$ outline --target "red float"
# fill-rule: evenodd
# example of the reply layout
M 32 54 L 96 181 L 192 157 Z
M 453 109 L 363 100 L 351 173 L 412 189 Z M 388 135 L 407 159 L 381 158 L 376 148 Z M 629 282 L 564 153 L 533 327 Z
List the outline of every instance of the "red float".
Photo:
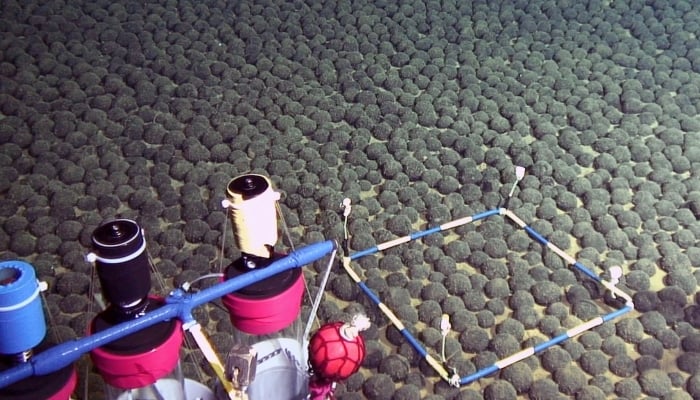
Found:
M 358 335 L 354 337 L 346 337 L 342 332 L 350 325 L 342 322 L 334 322 L 336 323 L 327 324 L 320 328 L 313 336 L 310 341 L 309 348 L 310 363 L 315 374 L 327 381 L 336 381 L 346 379 L 359 370 L 365 355 L 365 346 L 363 338 Z

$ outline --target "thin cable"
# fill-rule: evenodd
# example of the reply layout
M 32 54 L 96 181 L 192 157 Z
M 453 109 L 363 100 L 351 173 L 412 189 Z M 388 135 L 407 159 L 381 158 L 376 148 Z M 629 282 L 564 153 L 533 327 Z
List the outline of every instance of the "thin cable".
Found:
M 166 283 L 161 274 L 155 265 L 154 261 L 149 252 L 147 250 L 147 255 L 152 272 L 155 274 L 157 284 L 160 286 L 160 291 L 164 296 L 166 293 Z M 202 382 L 204 378 L 204 374 L 201 365 L 198 363 L 194 363 L 195 370 L 200 382 Z M 182 284 L 184 291 L 188 291 L 190 286 L 199 280 L 204 279 L 212 275 L 218 275 L 216 274 L 207 274 L 209 275 L 202 276 L 189 283 L 189 285 L 186 290 L 184 287 L 188 283 Z M 188 336 L 184 334 L 185 338 L 185 342 L 188 348 L 192 349 L 191 343 L 188 342 Z M 157 398 L 162 398 L 161 394 L 156 392 Z
M 205 377 L 201 366 L 199 361 L 195 359 L 193 363 L 195 366 L 195 370 L 198 378 L 197 381 L 203 383 L 204 383 L 207 377 Z M 191 341 L 194 340 L 190 335 L 184 335 L 185 342 L 186 346 L 191 353 L 198 349 L 197 345 L 192 343 Z
M 152 273 L 155 275 L 156 281 L 159 287 L 159 292 L 164 295 L 168 294 L 167 293 L 166 288 L 166 283 L 161 273 L 157 268 L 153 258 L 147 249 L 146 252 L 149 262 Z M 195 366 L 196 373 L 200 380 L 200 382 L 203 377 L 203 371 L 201 366 L 199 363 L 195 363 L 194 368 Z M 154 395 L 157 399 L 161 399 L 165 400 L 162 395 L 158 391 L 158 389 L 154 387 Z M 198 281 L 207 277 L 207 276 L 197 278 L 195 281 L 190 283 L 190 285 Z M 191 349 L 190 343 L 187 342 L 188 335 L 184 335 L 185 337 L 185 342 Z M 90 374 L 86 374 L 87 377 Z
M 164 396 L 161 393 L 158 387 L 154 384 L 155 385 L 150 385 L 151 387 L 151 391 L 156 399 L 157 400 L 166 400 Z
M 292 240 L 291 233 L 287 226 L 285 218 L 283 213 L 281 207 L 278 202 L 275 202 L 275 204 L 279 218 L 282 223 L 283 228 L 283 232 L 284 232 L 288 241 L 290 247 L 291 247 L 292 251 L 296 251 L 295 246 Z
M 162 276 L 162 275 L 157 268 L 150 254 L 150 252 L 146 251 L 150 267 L 153 274 L 155 275 L 156 281 L 159 287 L 158 289 L 160 294 L 163 295 L 167 294 L 165 281 Z
M 347 229 L 348 221 L 348 217 L 344 218 L 344 222 L 343 226 L 344 230 L 344 238 L 347 239 L 348 239 L 348 227 Z
M 275 202 L 275 204 L 278 216 L 282 224 L 283 231 L 286 237 L 290 247 L 292 251 L 296 251 L 295 246 L 292 240 L 291 233 L 287 226 L 286 221 L 279 202 Z M 310 302 L 312 301 L 312 297 L 309 286 L 302 271 L 302 278 L 304 282 L 304 286 L 307 300 Z M 310 314 L 310 317 L 314 314 Z
M 305 342 L 308 342 L 309 335 L 313 324 L 313 322 L 317 320 L 316 315 L 319 306 L 323 296 L 330 272 L 336 256 L 337 250 L 333 250 L 332 254 L 325 272 L 315 300 L 314 300 L 310 314 L 304 331 L 303 338 Z
M 224 218 L 224 224 L 222 232 L 221 246 L 220 250 L 219 269 L 219 273 L 223 273 L 224 272 L 223 268 L 225 247 L 227 235 L 226 232 L 227 232 L 227 228 L 228 218 Z
M 214 278 L 220 278 L 224 276 L 224 274 L 222 273 L 211 273 L 209 274 L 203 275 L 197 278 L 190 282 L 186 282 L 181 285 L 182 289 L 187 292 L 195 283 L 205 279 Z
M 166 283 L 162 275 L 157 268 L 153 259 L 150 253 L 147 249 L 146 252 L 150 267 L 152 272 L 155 276 L 157 284 L 158 284 L 160 293 L 165 296 L 167 294 L 166 287 Z M 158 399 L 166 400 L 155 385 L 153 385 L 153 395 Z M 201 366 L 197 363 L 195 365 L 195 370 L 197 371 L 197 375 L 201 378 L 203 374 Z M 192 282 L 193 283 L 200 279 L 202 279 L 205 277 L 201 277 Z M 186 339 L 188 335 L 184 335 Z
M 94 304 L 97 300 L 95 294 L 95 281 L 96 269 L 91 267 L 91 272 L 89 290 L 88 288 L 89 294 L 88 310 L 87 308 L 88 315 L 92 315 L 94 311 Z M 89 396 L 89 379 L 91 366 L 90 363 L 86 363 L 84 367 L 84 379 L 83 398 L 88 400 Z M 101 309 L 103 304 L 100 303 Z M 49 314 L 49 318 L 53 318 Z
M 283 232 L 284 232 L 290 247 L 294 251 L 296 250 L 291 235 L 291 233 L 286 223 L 286 221 L 280 205 L 277 201 L 275 204 L 277 212 L 283 228 Z M 307 300 L 312 303 L 312 297 L 308 283 L 305 276 L 302 271 L 302 278 L 304 281 L 304 286 Z M 311 319 L 313 314 L 310 314 L 309 317 Z
M 48 307 L 48 302 L 46 297 L 43 291 L 39 291 L 39 295 L 41 298 L 44 312 L 47 317 L 49 324 L 49 326 L 55 327 L 55 319 L 50 311 Z M 63 341 L 62 335 L 58 329 L 53 329 L 53 336 L 57 343 L 62 343 Z M 89 302 L 88 307 L 88 311 L 89 313 L 91 304 Z

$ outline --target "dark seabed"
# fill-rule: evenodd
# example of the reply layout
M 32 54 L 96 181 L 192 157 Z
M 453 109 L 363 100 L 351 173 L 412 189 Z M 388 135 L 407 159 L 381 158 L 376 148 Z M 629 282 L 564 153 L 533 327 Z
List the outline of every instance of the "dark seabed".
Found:
M 334 270 L 318 317 L 329 322 L 365 309 L 375 325 L 365 335 L 368 353 L 361 371 L 337 386 L 338 399 L 683 399 L 700 398 L 700 315 L 697 286 L 700 262 L 700 6 L 686 1 L 399 1 L 258 1 L 39 1 L 3 0 L 0 9 L 0 248 L 2 259 L 26 259 L 51 286 L 45 296 L 52 341 L 82 336 L 97 306 L 89 300 L 93 266 L 85 261 L 92 232 L 102 222 L 113 217 L 135 218 L 147 233 L 148 247 L 167 289 L 217 269 L 222 232 L 232 229 L 220 204 L 230 178 L 251 171 L 269 175 L 282 195 L 282 209 L 296 245 L 343 237 L 340 202 L 348 196 L 354 204 L 350 227 L 354 251 L 421 229 L 496 207 L 514 182 L 514 165 L 527 167 L 509 208 L 556 244 L 601 275 L 617 264 L 625 269 L 621 284 L 634 297 L 635 311 L 458 390 L 441 381 L 338 267 Z M 454 325 L 446 344 L 451 363 L 463 376 L 598 315 L 605 309 L 602 294 L 581 283 L 581 276 L 507 220 L 495 218 L 411 242 L 379 256 L 360 259 L 357 270 L 434 355 L 440 352 L 439 316 L 448 312 Z M 232 344 L 228 315 L 213 305 L 195 313 L 220 350 Z M 78 398 L 101 399 L 101 379 L 92 371 L 85 390 L 86 356 L 80 362 Z M 198 351 L 182 351 L 186 374 L 197 380 Z M 322 265 L 304 268 L 310 286 L 317 289 Z M 229 239 L 225 262 L 238 256 Z

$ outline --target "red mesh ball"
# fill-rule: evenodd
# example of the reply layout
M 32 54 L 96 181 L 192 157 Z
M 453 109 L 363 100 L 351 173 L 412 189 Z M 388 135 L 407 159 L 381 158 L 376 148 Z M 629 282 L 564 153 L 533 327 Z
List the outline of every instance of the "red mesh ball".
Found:
M 363 338 L 359 335 L 355 338 L 351 340 L 347 340 L 340 335 L 340 328 L 345 324 L 341 322 L 337 322 L 324 325 L 312 336 L 309 346 L 310 364 L 316 374 L 328 381 L 336 381 L 346 379 L 359 370 L 365 355 L 365 347 Z

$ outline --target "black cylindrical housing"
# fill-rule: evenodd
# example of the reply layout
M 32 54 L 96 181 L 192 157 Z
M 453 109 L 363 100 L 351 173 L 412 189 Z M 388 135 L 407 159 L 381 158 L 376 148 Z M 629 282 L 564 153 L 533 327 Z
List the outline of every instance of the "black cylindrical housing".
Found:
M 121 308 L 131 307 L 147 298 L 151 288 L 150 271 L 151 267 L 142 230 L 136 222 L 128 219 L 117 219 L 105 223 L 97 228 L 94 232 L 92 238 L 96 266 L 103 293 L 107 301 L 113 305 Z

